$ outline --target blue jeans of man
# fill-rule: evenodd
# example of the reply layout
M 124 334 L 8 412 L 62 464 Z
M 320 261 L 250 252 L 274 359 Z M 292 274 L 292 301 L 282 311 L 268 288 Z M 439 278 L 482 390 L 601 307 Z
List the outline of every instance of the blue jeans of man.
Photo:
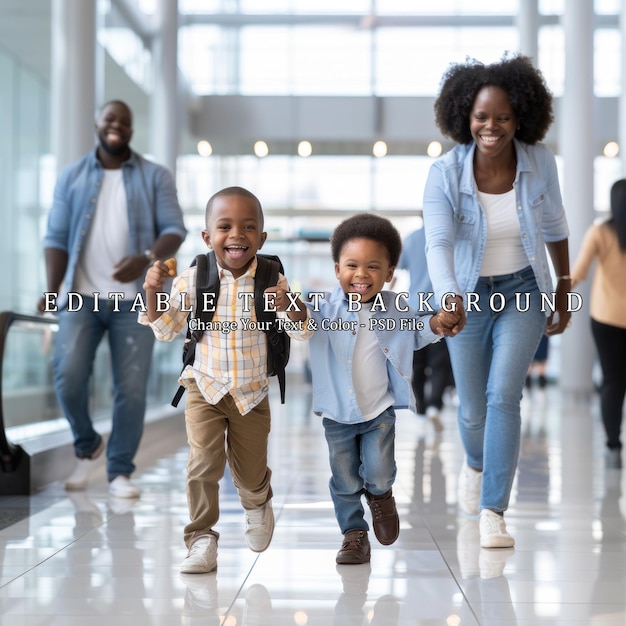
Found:
M 114 301 L 106 300 L 99 303 L 99 311 L 94 311 L 94 298 L 84 297 L 84 306 L 78 311 L 63 310 L 59 314 L 59 326 L 53 363 L 55 388 L 59 403 L 72 429 L 76 457 L 87 458 L 97 449 L 102 436 L 94 429 L 89 407 L 89 385 L 97 348 L 104 335 L 108 334 L 113 384 L 113 409 L 111 430 L 107 445 L 107 479 L 112 480 L 119 475 L 131 476 L 135 469 L 133 461 L 142 435 L 146 403 L 146 393 L 154 339 L 151 329 L 138 323 L 137 312 L 129 311 L 133 301 L 119 301 L 119 311 L 114 311 Z
M 364 509 L 360 497 L 367 492 L 376 496 L 385 494 L 393 485 L 396 474 L 396 468 L 394 447 L 395 441 L 395 423 L 396 419 L 394 411 L 391 407 L 372 420 L 355 424 L 343 424 L 327 418 L 323 420 L 326 440 L 328 444 L 331 473 L 329 485 L 336 516 L 342 534 L 354 529 L 369 530 L 369 526 L 364 518 Z
M 457 417 L 460 435 L 470 467 L 483 471 L 480 509 L 486 508 L 501 512 L 507 509 L 519 455 L 521 426 L 521 399 L 527 370 L 546 327 L 546 313 L 541 310 L 541 298 L 532 269 L 528 267 L 513 274 L 480 278 L 474 290 L 481 311 L 468 311 L 466 325 L 457 336 L 447 339 L 459 402 Z M 491 307 L 489 301 L 494 293 L 494 298 Z M 527 303 L 525 293 L 529 294 Z

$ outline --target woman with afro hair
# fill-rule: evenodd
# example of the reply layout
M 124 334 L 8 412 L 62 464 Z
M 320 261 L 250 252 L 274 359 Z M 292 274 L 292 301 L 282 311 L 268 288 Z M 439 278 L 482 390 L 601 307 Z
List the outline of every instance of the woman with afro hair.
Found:
M 465 515 L 479 515 L 480 543 L 483 548 L 511 548 L 515 543 L 506 526 L 503 515 L 508 506 L 519 455 L 521 424 L 520 404 L 527 370 L 543 334 L 552 335 L 564 332 L 571 315 L 567 310 L 567 293 L 572 286 L 569 274 L 568 231 L 554 156 L 542 140 L 553 120 L 552 97 L 542 76 L 527 56 L 505 54 L 500 61 L 487 65 L 474 60 L 451 65 L 443 76 L 435 107 L 436 122 L 442 133 L 459 144 L 432 164 L 425 188 L 423 208 L 429 271 L 437 300 L 461 311 L 460 332 L 447 340 L 459 399 L 458 424 L 465 453 L 458 484 L 458 507 Z M 548 254 L 557 277 L 556 290 L 551 277 Z M 555 306 L 545 306 L 544 293 Z

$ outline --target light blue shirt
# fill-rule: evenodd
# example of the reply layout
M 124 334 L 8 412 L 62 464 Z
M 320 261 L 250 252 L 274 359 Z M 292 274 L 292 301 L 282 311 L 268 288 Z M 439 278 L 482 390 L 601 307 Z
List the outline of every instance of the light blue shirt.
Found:
M 432 164 L 425 187 L 423 209 L 426 234 L 426 247 L 429 271 L 435 293 L 435 302 L 439 305 L 443 294 L 450 292 L 463 295 L 473 290 L 478 280 L 487 238 L 487 226 L 485 214 L 477 198 L 473 165 L 476 143 L 458 145 Z M 570 235 L 563 207 L 555 159 L 548 147 L 543 144 L 527 145 L 514 139 L 517 161 L 514 185 L 517 216 L 519 220 L 521 241 L 530 265 L 534 272 L 540 292 L 551 293 L 553 288 L 545 243 L 565 240 Z
M 128 208 L 129 232 L 129 244 L 128 255 L 140 254 L 151 248 L 157 237 L 166 234 L 174 234 L 184 239 L 186 235 L 182 212 L 178 201 L 173 175 L 164 167 L 150 161 L 131 151 L 131 157 L 121 165 Z M 60 174 L 55 187 L 53 203 L 48 218 L 48 228 L 43 244 L 44 248 L 56 248 L 68 253 L 68 264 L 62 286 L 62 292 L 71 291 L 76 267 L 94 215 L 104 175 L 104 169 L 94 150 L 68 166 Z M 143 276 L 136 280 L 136 292 L 142 292 Z
M 401 311 L 397 309 L 409 307 L 404 296 L 398 296 L 398 308 L 396 302 L 397 293 L 387 291 L 381 292 L 385 311 L 372 312 L 373 319 L 394 320 L 395 330 L 369 329 L 360 327 L 357 312 L 348 312 L 348 300 L 339 285 L 332 293 L 326 292 L 319 302 L 319 311 L 313 311 L 313 303 L 307 303 L 310 315 L 317 327 L 310 339 L 310 359 L 313 381 L 313 411 L 319 415 L 323 414 L 340 423 L 353 424 L 365 421 L 353 391 L 352 360 L 357 332 L 374 332 L 386 359 L 387 371 L 371 371 L 371 377 L 387 377 L 390 392 L 394 399 L 393 408 L 409 408 L 414 411 L 414 399 L 411 385 L 413 352 L 439 339 L 429 326 L 430 314 L 417 317 L 413 310 Z M 322 330 L 322 322 L 339 319 L 356 324 L 356 330 Z M 424 330 L 401 330 L 403 318 L 423 322 Z

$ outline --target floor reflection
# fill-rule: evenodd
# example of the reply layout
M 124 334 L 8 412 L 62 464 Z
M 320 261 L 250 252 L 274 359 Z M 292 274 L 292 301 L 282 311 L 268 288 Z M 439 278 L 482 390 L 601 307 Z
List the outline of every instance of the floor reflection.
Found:
M 587 402 L 562 394 L 554 385 L 524 392 L 520 463 L 506 520 L 516 539 L 516 549 L 480 549 L 477 518 L 460 515 L 456 505 L 456 484 L 463 456 L 456 426 L 455 405 L 449 402 L 441 414 L 445 430 L 437 434 L 430 423 L 406 411 L 398 413 L 396 442 L 398 477 L 394 490 L 401 520 L 401 536 L 393 546 L 381 546 L 372 540 L 372 559 L 369 565 L 337 566 L 334 558 L 341 541 L 328 491 L 328 460 L 321 422 L 309 412 L 309 387 L 290 384 L 287 405 L 277 403 L 270 443 L 276 525 L 273 543 L 265 553 L 254 554 L 245 546 L 243 515 L 228 472 L 221 488 L 220 542 L 217 573 L 205 575 L 180 575 L 177 568 L 186 551 L 181 536 L 188 518 L 185 493 L 186 448 L 180 444 L 183 425 L 177 421 L 159 449 L 146 451 L 137 479 L 142 488 L 141 500 L 111 500 L 104 484 L 93 484 L 86 492 L 66 493 L 61 485 L 53 485 L 25 500 L 0 496 L 0 510 L 8 521 L 0 531 L 0 610 L 3 626 L 80 625 L 126 626 L 192 624 L 228 626 L 435 626 L 626 625 L 626 522 L 623 472 L 603 469 L 603 436 L 594 398 Z

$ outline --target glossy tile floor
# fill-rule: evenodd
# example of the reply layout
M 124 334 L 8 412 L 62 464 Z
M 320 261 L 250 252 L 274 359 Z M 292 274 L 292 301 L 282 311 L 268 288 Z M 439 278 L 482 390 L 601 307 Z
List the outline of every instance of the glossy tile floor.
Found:
M 29 498 L 0 497 L 0 621 L 3 626 L 173 625 L 177 624 L 299 626 L 452 626 L 609 625 L 626 623 L 626 508 L 622 494 L 624 479 L 620 470 L 604 470 L 602 433 L 597 410 L 597 398 L 573 400 L 554 387 L 528 392 L 523 402 L 523 445 L 513 498 L 506 520 L 518 543 L 514 550 L 480 550 L 476 519 L 457 515 L 456 484 L 462 458 L 452 402 L 443 410 L 444 432 L 437 437 L 430 424 L 407 412 L 399 412 L 397 440 L 398 479 L 394 488 L 402 524 L 400 538 L 394 546 L 379 546 L 372 535 L 372 565 L 336 566 L 334 559 L 341 540 L 329 498 L 326 449 L 320 420 L 310 413 L 308 388 L 291 382 L 286 407 L 275 403 L 271 450 L 276 528 L 272 546 L 259 556 L 248 550 L 243 539 L 243 515 L 229 477 L 223 480 L 218 572 L 206 575 L 180 575 L 177 568 L 185 553 L 181 533 L 187 518 L 184 483 L 186 452 L 181 423 L 174 420 L 171 436 L 164 438 L 162 451 L 143 451 L 136 479 L 144 491 L 139 501 L 114 501 L 108 497 L 101 467 L 87 491 L 70 495 L 58 483 Z

